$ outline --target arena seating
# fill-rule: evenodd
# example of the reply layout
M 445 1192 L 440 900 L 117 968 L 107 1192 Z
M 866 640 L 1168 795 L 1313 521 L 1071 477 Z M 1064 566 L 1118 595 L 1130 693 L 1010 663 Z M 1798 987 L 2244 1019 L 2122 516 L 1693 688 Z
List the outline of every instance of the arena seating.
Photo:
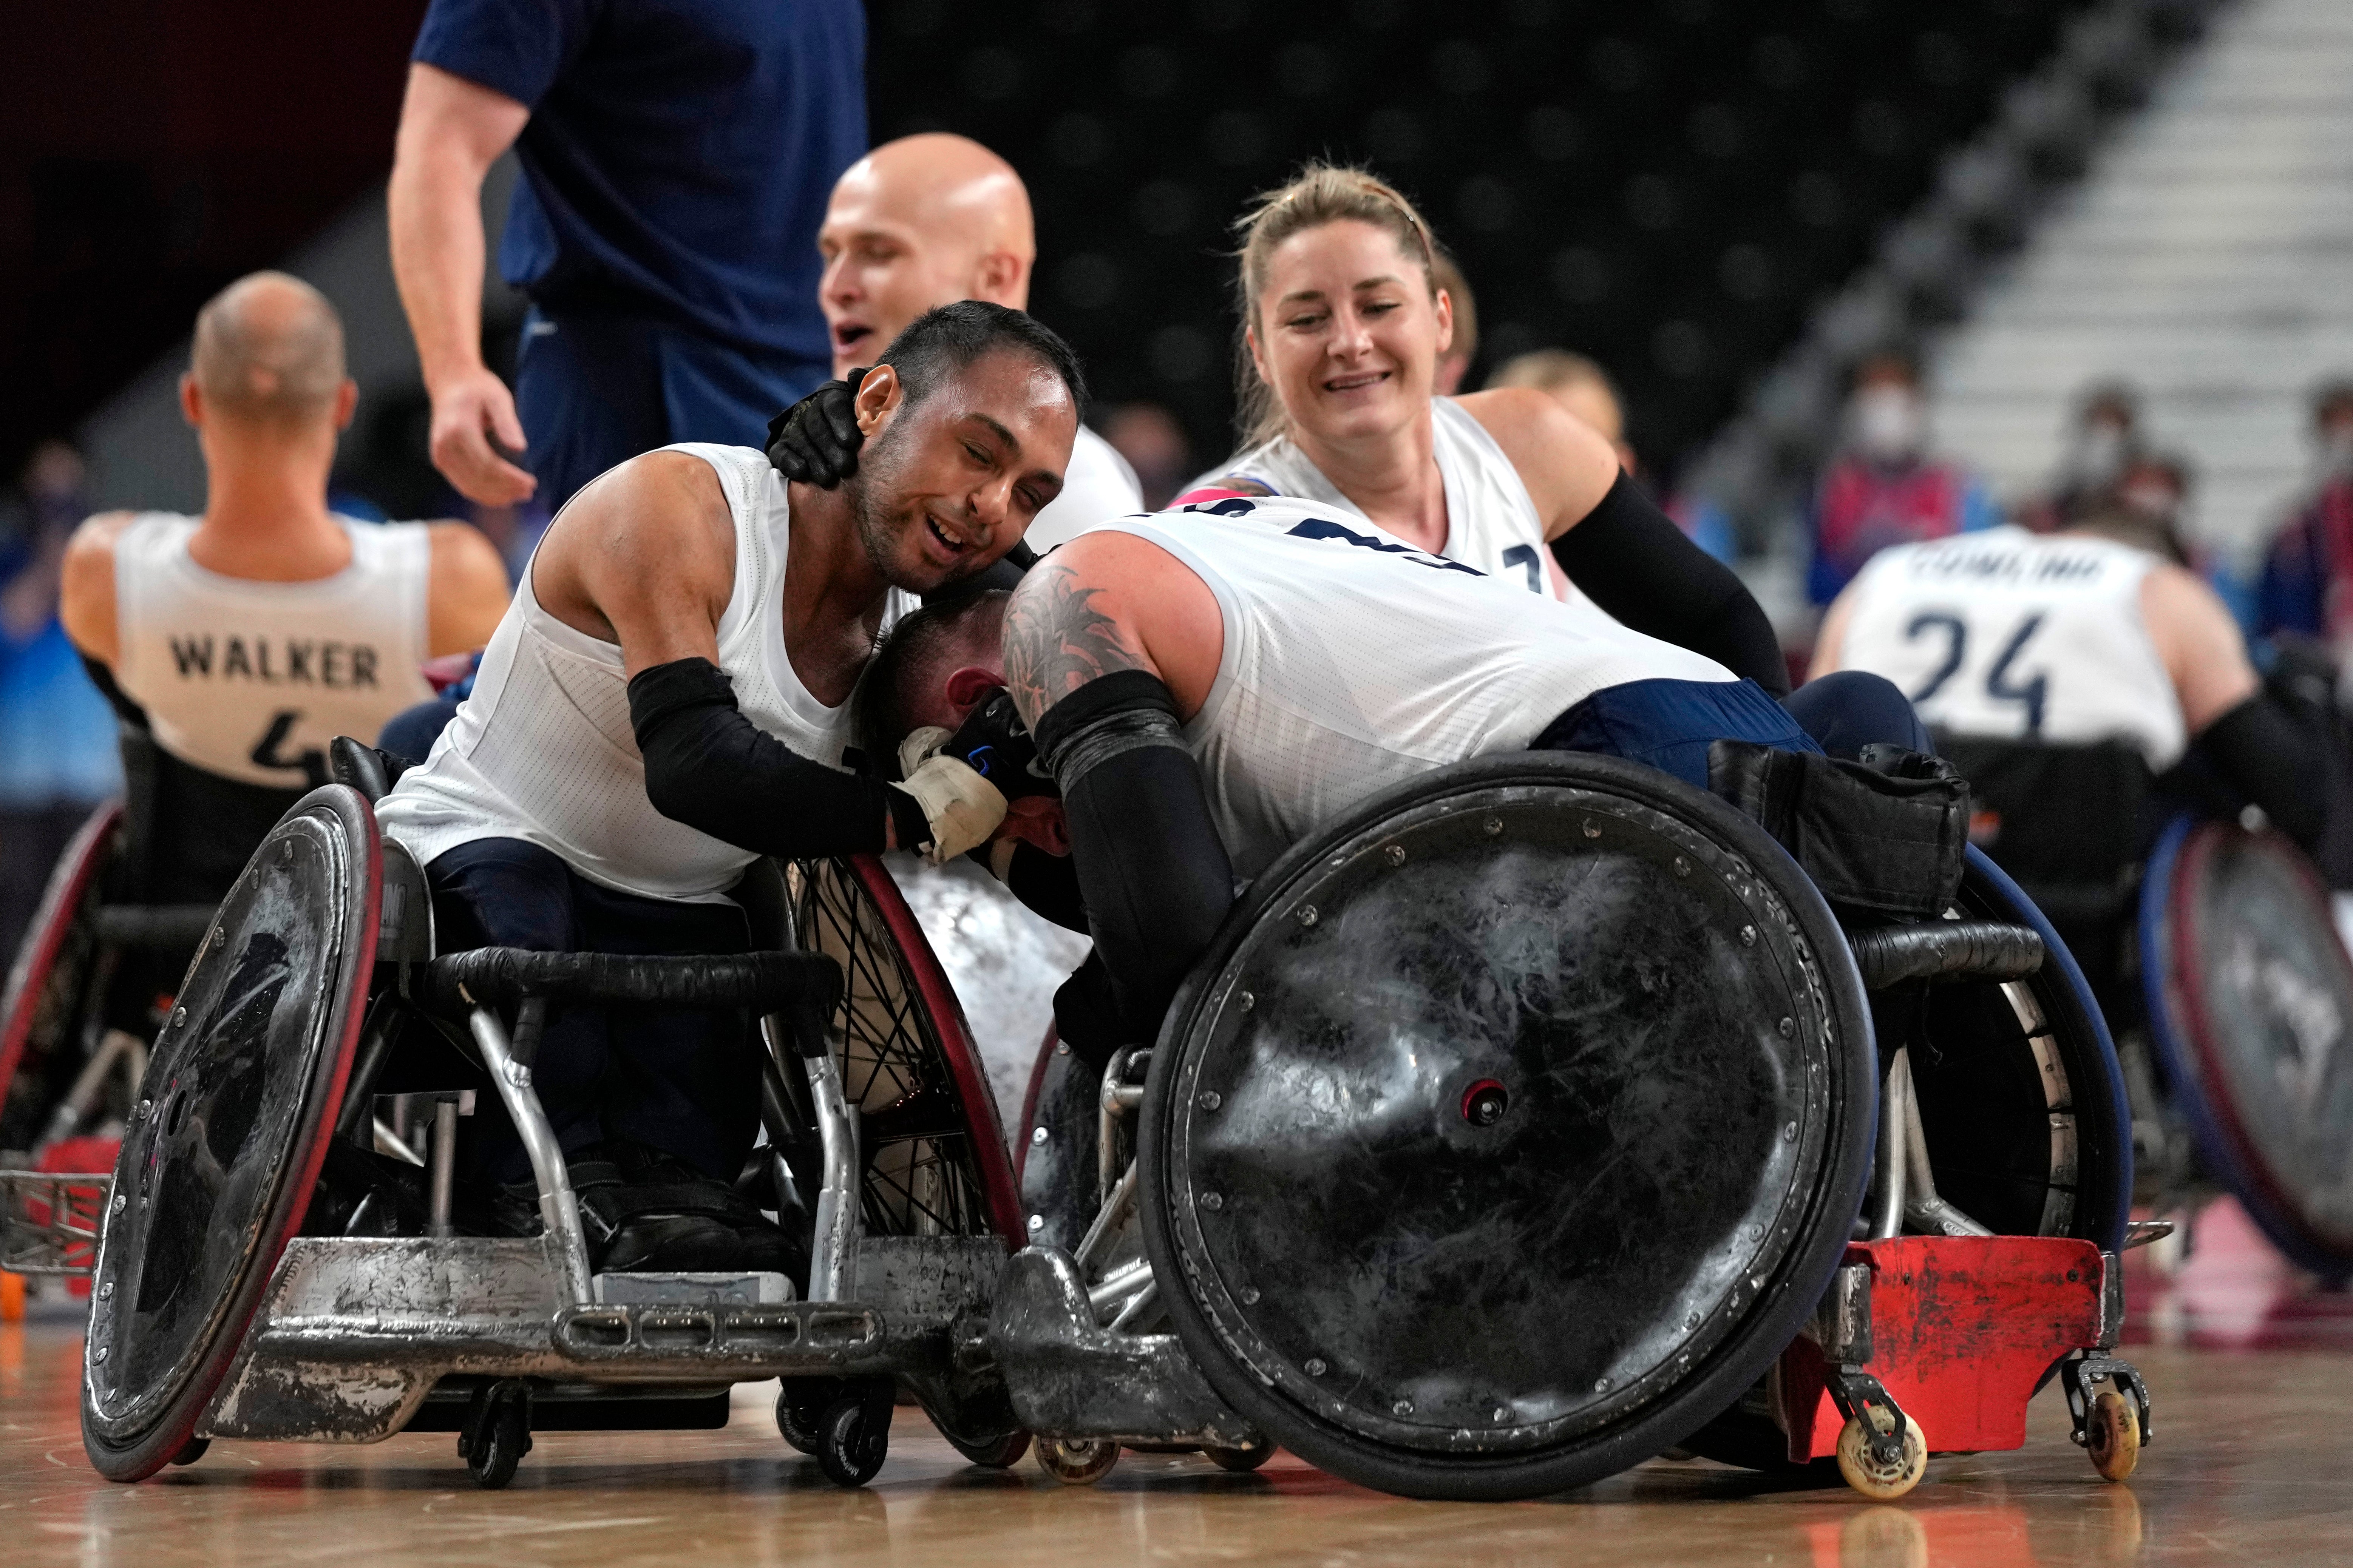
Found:
M 871 8 L 871 84 L 876 140 L 923 129 L 955 129 L 1000 148 L 1026 173 L 1038 201 L 1043 274 L 1034 307 L 1080 347 L 1106 400 L 1154 397 L 1176 408 L 1204 452 L 1225 449 L 1229 405 L 1227 224 L 1249 195 L 1313 153 L 1366 160 L 1423 202 L 1479 291 L 1488 342 L 1478 373 L 1517 349 L 1564 342 L 1593 353 L 1624 378 L 1639 422 L 1634 439 L 1666 466 L 1729 414 L 1743 383 L 1796 333 L 1810 303 L 1863 261 L 1878 231 L 1926 190 L 1943 149 L 1972 133 L 2007 83 L 2046 54 L 2083 3 L 1903 5 L 1863 0 L 1684 0 L 1601 14 L 1549 0 L 1507 0 L 1440 9 L 1388 0 L 1297 7 L 1241 0 L 1196 0 L 1182 17 L 1077 0 L 979 8 L 936 0 L 882 0 Z

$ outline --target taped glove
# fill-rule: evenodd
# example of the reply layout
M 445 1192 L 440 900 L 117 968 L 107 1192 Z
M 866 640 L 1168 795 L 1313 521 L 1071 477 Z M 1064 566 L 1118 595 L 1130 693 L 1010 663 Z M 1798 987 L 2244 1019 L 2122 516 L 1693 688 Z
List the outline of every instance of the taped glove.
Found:
M 945 864 L 987 842 L 1001 825 L 1007 812 L 1007 798 L 997 787 L 961 759 L 942 752 L 950 732 L 933 725 L 915 731 L 901 744 L 900 761 L 905 782 L 892 786 L 913 797 L 922 809 L 930 831 L 930 842 L 922 847 L 923 858 L 934 866 Z
M 788 480 L 809 483 L 829 489 L 857 472 L 857 454 L 865 440 L 855 417 L 854 398 L 867 368 L 852 368 L 846 379 L 828 382 L 770 420 L 766 453 L 773 467 Z

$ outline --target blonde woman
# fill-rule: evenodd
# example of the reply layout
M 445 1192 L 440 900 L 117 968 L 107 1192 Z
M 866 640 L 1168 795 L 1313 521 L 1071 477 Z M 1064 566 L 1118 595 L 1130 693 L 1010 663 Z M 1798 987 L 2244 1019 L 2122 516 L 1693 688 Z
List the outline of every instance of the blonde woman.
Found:
M 1363 170 L 1316 163 L 1258 201 L 1240 222 L 1238 389 L 1244 450 L 1179 498 L 1178 505 L 1280 494 L 1353 512 L 1399 542 L 1547 593 L 1547 563 L 1625 625 L 1707 656 L 1778 694 L 1788 691 L 1786 668 L 1769 622 L 1734 574 L 1692 544 L 1629 479 L 1609 443 L 1537 389 L 1513 386 L 1453 397 L 1436 395 L 1433 378 L 1454 334 L 1454 300 L 1438 279 L 1438 251 L 1427 224 L 1405 196 Z

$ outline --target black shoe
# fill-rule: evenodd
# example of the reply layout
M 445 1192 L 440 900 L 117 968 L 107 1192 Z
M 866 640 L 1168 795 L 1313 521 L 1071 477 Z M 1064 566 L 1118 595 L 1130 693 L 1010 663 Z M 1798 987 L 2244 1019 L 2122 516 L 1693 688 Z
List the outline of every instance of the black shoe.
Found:
M 775 1272 L 799 1279 L 806 1271 L 806 1258 L 786 1235 L 724 1183 L 704 1175 L 684 1163 L 643 1144 L 615 1141 L 570 1163 L 569 1171 L 587 1238 L 592 1268 L 599 1272 Z

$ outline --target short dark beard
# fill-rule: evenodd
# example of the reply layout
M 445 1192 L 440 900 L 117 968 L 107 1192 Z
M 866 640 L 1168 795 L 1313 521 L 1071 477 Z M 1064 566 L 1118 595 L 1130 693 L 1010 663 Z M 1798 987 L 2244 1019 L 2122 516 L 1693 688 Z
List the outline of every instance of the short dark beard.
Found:
M 887 501 L 898 492 L 895 481 L 903 466 L 901 452 L 902 421 L 894 421 L 892 427 L 869 440 L 860 456 L 857 474 L 843 481 L 844 495 L 862 549 L 875 573 L 900 587 L 892 563 L 895 543 L 888 516 Z

